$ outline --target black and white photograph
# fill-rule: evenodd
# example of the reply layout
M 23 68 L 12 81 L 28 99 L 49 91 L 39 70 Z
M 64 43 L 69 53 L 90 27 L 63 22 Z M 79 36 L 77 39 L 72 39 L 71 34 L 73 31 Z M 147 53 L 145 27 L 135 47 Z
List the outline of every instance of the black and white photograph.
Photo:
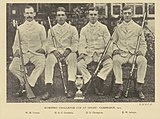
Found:
M 159 50 L 159 23 L 160 9 L 159 7 L 160 3 L 156 0 L 133 0 L 129 1 L 125 0 L 121 1 L 117 0 L 108 1 L 104 0 L 96 0 L 88 1 L 84 0 L 78 1 L 72 0 L 68 1 L 48 0 L 38 0 L 34 1 L 22 0 L 2 0 L 0 6 L 1 10 L 0 15 L 0 33 L 0 50 L 1 48 L 0 57 L 0 68 L 1 72 L 0 79 L 0 118 L 5 119 L 85 119 L 152 119 L 150 118 L 159 119 L 160 94 L 159 93 L 160 88 L 159 71 L 160 64 L 158 59 L 160 59 Z
M 66 103 L 75 102 L 81 103 L 104 102 L 118 103 L 129 102 L 155 102 L 155 2 L 142 2 L 136 3 L 132 2 L 128 3 L 112 3 L 107 2 L 105 3 L 6 3 L 6 103 L 57 103 L 62 102 Z

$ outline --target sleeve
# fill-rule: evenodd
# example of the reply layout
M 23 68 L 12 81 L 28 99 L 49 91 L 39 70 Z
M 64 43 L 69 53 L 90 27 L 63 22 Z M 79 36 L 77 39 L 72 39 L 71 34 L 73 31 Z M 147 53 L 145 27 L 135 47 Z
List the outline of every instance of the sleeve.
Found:
M 44 49 L 46 53 L 46 47 L 47 42 L 46 37 L 46 32 L 44 26 L 42 26 L 40 36 L 42 43 L 42 49 Z
M 48 36 L 47 40 L 46 49 L 47 53 L 51 53 L 52 51 L 56 50 L 54 43 L 55 39 L 53 35 L 52 37 L 53 33 L 52 35 L 51 32 L 53 29 L 50 30 L 49 28 L 48 32 Z
M 17 50 L 19 49 L 19 40 L 18 36 L 19 38 L 18 34 L 18 30 L 16 30 L 16 32 L 13 45 L 12 47 L 13 53 L 14 55 L 16 51 Z
M 80 55 L 81 54 L 84 53 L 82 54 L 87 54 L 86 49 L 87 46 L 85 34 L 85 29 L 83 27 L 80 33 L 80 37 L 78 49 Z
M 145 56 L 147 49 L 146 41 L 145 40 L 144 31 L 142 31 L 140 43 L 139 50 L 140 51 L 142 52 L 143 56 Z
M 106 25 L 104 28 L 104 36 L 105 44 L 107 44 L 110 39 L 110 33 Z
M 104 28 L 104 40 L 106 45 L 107 45 L 109 41 L 111 36 L 109 31 L 106 25 Z M 112 43 L 111 43 L 108 50 L 107 55 L 112 56 Z
M 119 49 L 117 46 L 118 38 L 118 27 L 116 27 L 115 26 L 114 31 L 112 35 L 113 44 L 112 47 L 112 51 Z
M 67 47 L 70 49 L 71 49 L 72 52 L 76 52 L 77 51 L 78 43 L 79 39 L 78 41 L 79 37 L 78 39 L 78 32 L 76 28 L 74 26 L 73 28 L 72 32 L 73 30 L 72 35 L 72 40 L 71 47 Z

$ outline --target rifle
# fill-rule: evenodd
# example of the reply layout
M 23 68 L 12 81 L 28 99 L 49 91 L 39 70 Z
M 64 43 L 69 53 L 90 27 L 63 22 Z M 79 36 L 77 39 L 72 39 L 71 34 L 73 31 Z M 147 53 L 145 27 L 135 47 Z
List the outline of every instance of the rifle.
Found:
M 137 57 L 137 55 L 136 54 L 139 49 L 141 39 L 142 33 L 142 32 L 144 25 L 146 13 L 146 11 L 143 15 L 143 19 L 140 31 L 138 37 L 136 48 L 134 52 L 134 54 L 133 58 L 132 65 L 129 77 L 127 84 L 126 93 L 125 91 L 125 96 L 127 99 L 130 88 L 131 82 L 133 79 L 133 73 L 135 69 L 135 65 Z
M 89 82 L 84 92 L 84 96 L 87 92 L 89 87 L 90 87 L 91 83 L 94 79 L 94 77 L 98 74 L 101 64 L 103 61 L 105 56 L 108 51 L 110 45 L 112 41 L 112 39 L 111 37 L 107 44 L 100 58 L 96 68 L 93 74 L 89 80 Z
M 64 88 L 65 95 L 67 93 L 67 88 L 65 84 L 64 73 L 63 73 L 63 66 L 61 62 L 60 59 L 57 59 L 59 65 L 59 68 L 60 68 L 60 74 L 61 74 L 62 82 Z M 50 21 L 50 18 L 48 17 L 49 26 L 50 26 L 50 32 L 51 32 L 52 40 L 53 41 L 53 44 L 57 50 L 58 50 L 57 44 L 56 44 L 56 37 L 53 30 L 51 29 L 52 28 L 51 21 Z M 54 37 L 54 39 L 53 38 Z M 51 30 L 52 30 L 52 31 Z M 55 40 L 54 39 L 55 39 Z
M 20 57 L 22 65 L 20 65 L 20 68 L 23 75 L 25 89 L 26 89 L 27 98 L 32 99 L 30 98 L 35 98 L 35 96 L 28 82 L 28 78 L 27 80 L 28 76 L 27 78 L 27 73 L 25 68 L 23 55 L 21 43 L 20 35 L 20 31 L 19 30 L 17 20 L 15 24 L 15 25 L 18 35 L 19 43 Z

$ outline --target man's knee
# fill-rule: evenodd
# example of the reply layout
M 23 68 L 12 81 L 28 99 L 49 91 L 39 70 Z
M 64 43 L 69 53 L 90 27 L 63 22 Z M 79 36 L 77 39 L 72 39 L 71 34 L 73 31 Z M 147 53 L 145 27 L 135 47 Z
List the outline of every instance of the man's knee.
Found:
M 84 67 L 86 65 L 83 59 L 79 61 L 78 64 L 78 68 L 80 69 Z
M 117 55 L 115 56 L 113 56 L 113 64 L 112 62 L 113 66 L 119 64 L 121 64 L 121 61 L 119 56 Z
M 18 70 L 20 66 L 17 64 L 15 64 L 14 60 L 13 60 L 10 65 L 9 68 L 9 70 L 13 73 L 17 70 Z
M 77 57 L 76 53 L 70 53 L 67 59 L 69 63 L 70 62 L 77 62 Z
M 138 65 L 139 64 L 147 65 L 147 61 L 145 57 L 143 56 L 138 56 L 136 61 Z
M 42 69 L 44 69 L 46 64 L 45 58 L 43 58 L 39 59 L 36 63 L 32 63 L 36 66 L 35 67 Z
M 47 58 L 45 62 L 46 62 L 46 65 L 50 65 L 51 66 L 56 64 L 57 62 L 57 58 L 56 60 L 55 56 L 51 56 L 54 54 L 48 54 Z
M 9 70 L 12 72 L 14 72 L 15 68 L 14 69 L 12 62 L 9 67 Z
M 113 61 L 110 57 L 109 59 L 105 60 L 103 64 L 103 66 L 106 66 L 112 68 L 113 66 Z

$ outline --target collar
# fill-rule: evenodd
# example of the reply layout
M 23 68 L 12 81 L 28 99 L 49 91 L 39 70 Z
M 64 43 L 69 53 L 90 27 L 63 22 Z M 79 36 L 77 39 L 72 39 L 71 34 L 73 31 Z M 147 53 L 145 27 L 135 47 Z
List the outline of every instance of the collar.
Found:
M 97 26 L 99 22 L 97 20 L 97 22 L 93 24 L 89 22 L 89 26 L 93 27 Z
M 129 25 L 133 23 L 133 20 L 131 20 L 131 21 L 127 23 L 128 22 L 123 21 L 124 26 L 125 25 Z
M 66 26 L 67 23 L 66 22 L 62 25 L 61 26 L 58 22 L 57 25 L 58 27 L 62 27 Z
M 29 25 L 29 26 L 34 24 L 36 21 L 34 20 L 30 21 L 32 22 L 25 21 L 25 25 Z

